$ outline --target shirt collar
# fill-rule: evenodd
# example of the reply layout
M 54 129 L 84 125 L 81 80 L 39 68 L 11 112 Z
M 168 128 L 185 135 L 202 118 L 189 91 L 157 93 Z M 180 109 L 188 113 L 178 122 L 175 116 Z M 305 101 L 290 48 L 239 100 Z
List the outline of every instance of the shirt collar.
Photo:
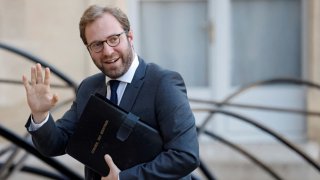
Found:
M 135 53 L 133 62 L 132 63 L 128 70 L 125 74 L 115 80 L 119 80 L 120 82 L 131 83 L 136 70 L 139 64 L 139 62 L 137 54 Z M 106 84 L 112 79 L 107 76 L 106 77 Z

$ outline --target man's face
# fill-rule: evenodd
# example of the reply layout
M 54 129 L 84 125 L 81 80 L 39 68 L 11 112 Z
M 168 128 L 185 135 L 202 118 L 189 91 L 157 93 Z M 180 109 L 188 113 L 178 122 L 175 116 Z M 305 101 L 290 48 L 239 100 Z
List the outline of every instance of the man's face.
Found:
M 133 36 L 131 30 L 126 34 L 121 26 L 119 22 L 113 16 L 106 12 L 104 15 L 93 22 L 87 25 L 85 31 L 85 36 L 89 45 L 98 42 L 104 41 L 109 39 L 111 42 L 112 36 L 119 34 L 119 44 L 114 47 L 112 47 L 106 43 L 107 42 L 102 43 L 103 49 L 99 52 L 95 52 L 88 48 L 92 59 L 95 64 L 104 74 L 113 79 L 117 78 L 121 76 L 126 73 L 130 66 L 133 60 L 133 51 L 132 44 Z

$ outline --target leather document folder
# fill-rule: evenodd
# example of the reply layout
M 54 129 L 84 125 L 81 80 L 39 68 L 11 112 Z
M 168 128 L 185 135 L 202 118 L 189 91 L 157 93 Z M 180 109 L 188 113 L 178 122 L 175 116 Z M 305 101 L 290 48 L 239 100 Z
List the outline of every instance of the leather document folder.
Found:
M 81 116 L 78 124 L 74 133 L 70 138 L 65 152 L 102 176 L 108 175 L 109 169 L 104 159 L 104 154 L 109 154 L 120 170 L 124 170 L 138 164 L 148 162 L 152 160 L 162 151 L 163 141 L 157 130 L 151 127 L 139 120 L 139 117 L 129 112 L 127 112 L 112 103 L 104 97 L 99 94 L 91 95 L 91 96 Z

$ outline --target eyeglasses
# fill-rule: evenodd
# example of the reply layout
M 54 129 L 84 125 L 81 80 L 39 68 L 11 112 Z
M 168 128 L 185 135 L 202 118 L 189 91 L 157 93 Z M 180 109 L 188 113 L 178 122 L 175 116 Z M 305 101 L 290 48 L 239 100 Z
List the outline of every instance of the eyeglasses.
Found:
M 107 38 L 106 40 L 102 41 L 97 41 L 92 43 L 88 45 L 87 44 L 87 48 L 91 51 L 96 52 L 94 53 L 98 53 L 102 51 L 104 47 L 104 42 L 106 42 L 110 47 L 114 47 L 118 45 L 120 42 L 120 35 L 121 35 L 126 32 L 124 31 L 118 34 L 112 35 L 108 37 Z

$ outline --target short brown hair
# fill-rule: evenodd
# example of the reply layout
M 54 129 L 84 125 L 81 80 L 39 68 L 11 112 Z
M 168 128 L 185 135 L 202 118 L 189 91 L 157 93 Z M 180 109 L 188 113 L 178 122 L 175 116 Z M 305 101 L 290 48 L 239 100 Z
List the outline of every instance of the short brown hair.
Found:
M 102 7 L 97 5 L 93 5 L 86 9 L 81 18 L 79 24 L 80 36 L 84 44 L 87 45 L 87 41 L 85 35 L 85 30 L 86 26 L 94 21 L 106 13 L 109 13 L 117 19 L 117 20 L 121 25 L 125 32 L 129 32 L 130 30 L 130 23 L 127 16 L 123 11 L 118 8 L 112 7 Z

